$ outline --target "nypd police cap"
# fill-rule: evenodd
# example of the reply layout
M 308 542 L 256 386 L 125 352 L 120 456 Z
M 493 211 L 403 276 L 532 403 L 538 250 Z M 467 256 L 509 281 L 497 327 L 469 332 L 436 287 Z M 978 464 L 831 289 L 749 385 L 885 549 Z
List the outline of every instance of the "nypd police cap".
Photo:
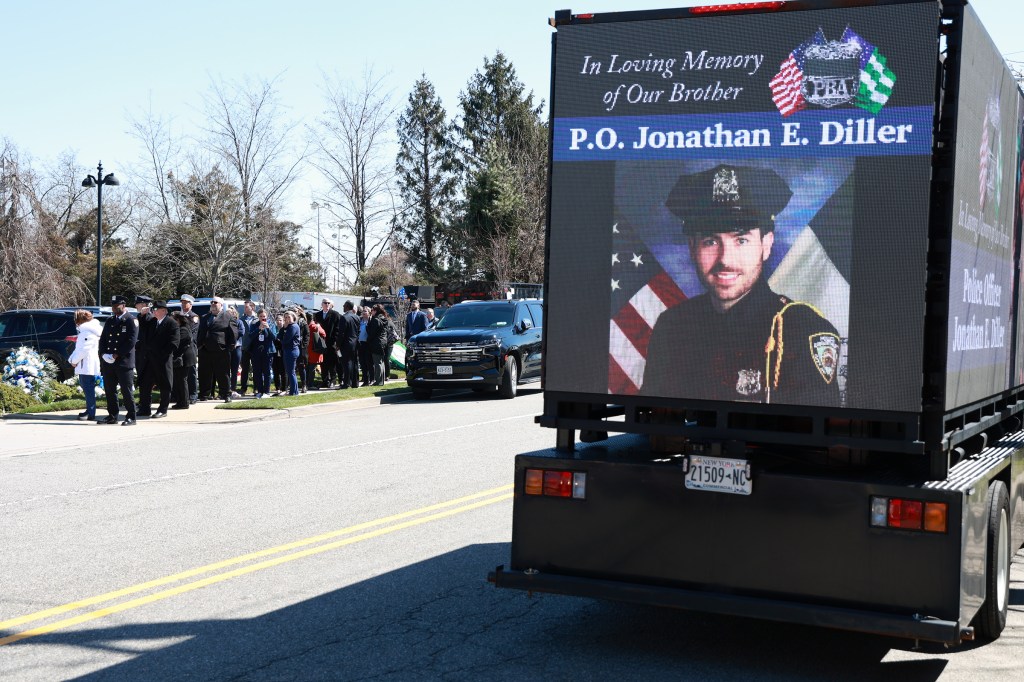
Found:
M 153 299 L 149 296 L 143 295 L 136 295 L 134 305 L 144 304 L 148 305 L 152 303 Z
M 764 231 L 774 230 L 774 217 L 785 208 L 792 195 L 790 188 L 776 172 L 770 169 L 721 164 L 709 170 L 682 176 L 671 191 L 666 201 L 666 207 L 683 221 L 684 231 L 689 234 L 710 233 L 728 231 L 744 231 L 760 227 Z
M 125 296 L 118 295 L 114 295 L 111 299 L 111 305 L 119 305 L 117 304 L 127 305 L 128 301 Z

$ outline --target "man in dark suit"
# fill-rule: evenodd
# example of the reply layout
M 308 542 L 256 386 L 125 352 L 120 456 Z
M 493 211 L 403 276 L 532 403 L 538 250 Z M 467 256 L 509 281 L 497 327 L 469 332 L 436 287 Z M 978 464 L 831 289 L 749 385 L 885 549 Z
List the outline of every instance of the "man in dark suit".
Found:
M 407 316 L 406 320 L 405 341 L 407 342 L 413 336 L 426 330 L 428 325 L 427 317 L 420 309 L 420 305 L 418 300 L 412 300 L 410 305 L 411 309 Z
M 134 305 L 137 311 L 136 321 L 138 328 L 138 336 L 135 347 L 136 369 L 139 393 L 137 416 L 142 417 L 151 417 L 151 393 L 157 380 L 149 366 L 149 346 L 156 320 L 151 310 L 152 298 L 146 295 L 136 295 Z
M 341 388 L 357 388 L 359 384 L 357 347 L 360 325 L 359 317 L 355 315 L 353 301 L 346 301 L 343 306 L 344 313 L 341 318 L 341 323 L 339 327 L 338 344 L 341 354 L 341 365 L 340 369 L 341 381 Z
M 160 392 L 160 403 L 153 418 L 166 418 L 171 395 L 173 380 L 173 358 L 179 342 L 179 325 L 169 316 L 166 302 L 158 301 L 153 304 L 154 323 L 147 346 L 147 366 Z
M 339 352 L 338 339 L 338 332 L 341 321 L 341 314 L 334 309 L 333 302 L 328 298 L 324 298 L 321 303 L 321 310 L 314 314 L 314 321 L 323 328 L 326 334 L 327 348 L 323 354 L 323 359 L 321 367 L 322 388 L 330 388 L 338 375 L 337 368 Z
M 235 325 L 225 311 L 223 299 L 216 297 L 211 300 L 210 312 L 201 318 L 197 336 L 199 351 L 199 365 L 200 401 L 212 397 L 214 378 L 218 385 L 219 397 L 227 403 L 231 402 L 231 390 L 229 378 L 230 364 L 230 355 L 234 350 L 237 335 Z
M 101 355 L 101 373 L 103 377 L 106 396 L 108 415 L 100 424 L 116 424 L 119 411 L 117 392 L 119 387 L 126 411 L 126 415 L 122 425 L 134 425 L 136 421 L 136 408 L 133 395 L 133 376 L 135 365 L 135 347 L 138 336 L 138 330 L 135 320 L 127 313 L 127 299 L 122 296 L 114 296 L 111 303 L 113 315 L 105 321 L 99 344 L 99 351 Z

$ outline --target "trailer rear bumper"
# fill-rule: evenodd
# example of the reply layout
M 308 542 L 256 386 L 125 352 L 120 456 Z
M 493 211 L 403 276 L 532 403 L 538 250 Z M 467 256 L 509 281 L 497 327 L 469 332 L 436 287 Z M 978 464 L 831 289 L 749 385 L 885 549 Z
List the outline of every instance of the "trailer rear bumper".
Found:
M 952 645 L 974 639 L 974 629 L 957 622 L 930 617 L 925 614 L 901 615 L 732 594 L 707 592 L 687 589 L 526 571 L 507 570 L 499 565 L 488 577 L 488 581 L 501 588 L 577 596 L 696 611 L 853 631 L 879 635 L 936 642 Z

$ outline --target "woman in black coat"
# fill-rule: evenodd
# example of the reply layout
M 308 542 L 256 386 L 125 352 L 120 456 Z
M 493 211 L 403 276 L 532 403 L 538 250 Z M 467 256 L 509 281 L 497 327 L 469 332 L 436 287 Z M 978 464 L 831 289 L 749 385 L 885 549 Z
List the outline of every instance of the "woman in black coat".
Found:
M 187 377 L 192 373 L 192 369 L 197 363 L 197 353 L 188 322 L 188 316 L 178 311 L 170 314 L 178 326 L 178 340 L 172 356 L 172 396 L 175 402 L 171 409 L 189 409 L 189 395 L 187 385 Z

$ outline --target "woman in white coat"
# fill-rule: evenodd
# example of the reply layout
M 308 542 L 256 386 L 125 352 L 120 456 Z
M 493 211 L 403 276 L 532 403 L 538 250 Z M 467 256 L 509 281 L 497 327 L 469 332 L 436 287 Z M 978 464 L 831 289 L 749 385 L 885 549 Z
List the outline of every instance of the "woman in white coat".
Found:
M 77 338 L 75 348 L 69 359 L 70 364 L 74 367 L 84 394 L 87 410 L 78 416 L 79 421 L 90 421 L 95 419 L 96 406 L 95 391 L 95 384 L 96 378 L 101 372 L 100 361 L 98 350 L 102 326 L 89 311 L 81 309 L 75 311 L 75 322 L 77 326 Z

